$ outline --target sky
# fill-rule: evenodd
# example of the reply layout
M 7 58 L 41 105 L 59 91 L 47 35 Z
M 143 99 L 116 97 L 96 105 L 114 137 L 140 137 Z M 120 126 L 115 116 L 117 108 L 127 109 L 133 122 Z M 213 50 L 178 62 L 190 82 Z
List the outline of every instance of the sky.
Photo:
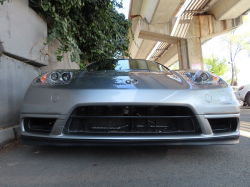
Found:
M 221 42 L 221 38 L 223 37 L 223 34 L 212 39 L 203 45 L 202 48 L 203 57 L 205 57 L 209 56 L 213 54 L 217 56 L 221 59 L 225 58 L 229 63 L 230 61 L 230 55 L 228 50 L 225 46 L 225 43 Z M 239 69 L 238 78 L 238 86 L 248 84 L 250 84 L 250 58 L 247 52 L 242 51 L 237 54 L 235 62 L 236 64 L 236 68 Z M 246 23 L 241 26 L 237 28 L 236 32 L 237 32 L 241 33 L 246 31 L 250 31 L 250 23 Z M 230 69 L 223 77 L 224 78 L 230 79 L 231 78 L 231 66 L 232 65 L 228 64 L 228 68 Z M 250 19 L 250 14 L 248 14 L 248 18 Z
M 124 0 L 122 1 L 123 3 L 123 8 L 122 9 L 118 9 L 116 10 L 120 13 L 123 13 L 125 16 L 127 20 L 129 11 L 130 0 Z
M 224 35 L 220 35 L 210 40 L 203 45 L 202 46 L 202 51 L 203 57 L 207 57 L 212 55 L 213 54 L 221 59 L 225 58 L 229 63 L 230 59 L 229 53 L 225 46 L 226 45 L 221 42 L 221 37 Z M 250 84 L 250 57 L 246 52 L 242 51 L 243 52 L 238 53 L 235 61 L 236 62 L 236 66 L 239 71 L 238 76 L 238 86 L 249 84 Z M 123 9 L 118 9 L 117 11 L 124 14 L 127 19 L 128 16 L 130 0 L 123 0 Z M 238 28 L 237 27 L 237 32 L 239 32 L 250 31 L 250 23 L 246 24 L 244 24 Z M 226 79 L 231 79 L 231 66 L 232 65 L 228 64 L 229 71 L 222 77 Z M 250 12 L 247 17 L 250 21 Z

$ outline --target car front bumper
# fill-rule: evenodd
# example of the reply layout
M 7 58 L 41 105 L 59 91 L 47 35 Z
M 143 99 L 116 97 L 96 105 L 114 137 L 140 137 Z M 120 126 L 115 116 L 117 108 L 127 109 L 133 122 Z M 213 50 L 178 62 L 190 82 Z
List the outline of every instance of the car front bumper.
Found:
M 69 135 L 63 133 L 63 129 L 67 121 L 68 116 L 47 115 L 29 114 L 23 114 L 22 117 L 42 117 L 46 118 L 50 117 L 57 118 L 57 119 L 50 134 L 44 135 L 46 134 L 33 133 L 25 132 L 25 131 L 22 119 L 21 128 L 22 126 L 21 140 L 23 144 L 34 145 L 60 145 L 64 146 L 75 145 L 203 145 L 226 144 L 235 144 L 239 143 L 239 120 L 240 114 L 201 115 L 195 115 L 201 129 L 201 134 L 183 135 L 173 135 L 169 134 L 165 135 L 157 134 L 144 135 L 136 134 L 116 134 L 92 135 Z M 227 132 L 213 133 L 210 125 L 208 121 L 211 117 L 212 119 L 219 118 L 238 118 L 238 122 L 237 126 L 236 131 Z
M 27 92 L 21 110 L 21 127 L 22 125 L 21 139 L 24 144 L 51 145 L 197 145 L 220 144 L 235 144 L 239 142 L 239 125 L 238 123 L 236 131 L 227 132 L 213 133 L 210 125 L 207 119 L 222 118 L 239 118 L 240 109 L 234 94 L 229 87 L 225 88 L 208 90 L 124 90 L 120 89 L 110 90 L 97 90 L 57 89 L 48 89 L 33 87 L 31 86 Z M 185 135 L 163 135 L 159 134 L 149 135 L 135 135 L 131 134 L 127 135 L 69 135 L 63 133 L 63 129 L 70 115 L 75 108 L 81 106 L 96 106 L 99 105 L 121 105 L 172 106 L 184 106 L 190 108 L 193 112 L 198 122 L 201 129 L 201 134 Z M 36 133 L 25 132 L 23 122 L 25 118 L 55 118 L 56 121 L 51 132 L 47 135 Z M 53 95 L 58 95 L 59 99 L 55 102 Z

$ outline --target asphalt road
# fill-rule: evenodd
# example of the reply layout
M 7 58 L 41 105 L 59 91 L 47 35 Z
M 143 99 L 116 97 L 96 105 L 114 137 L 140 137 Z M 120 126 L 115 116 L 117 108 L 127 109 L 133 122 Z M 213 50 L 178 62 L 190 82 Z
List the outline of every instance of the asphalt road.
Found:
M 169 147 L 163 146 L 157 147 L 42 147 L 34 146 L 14 147 L 0 154 L 0 187 L 15 186 L 15 187 L 24 186 L 26 187 L 31 186 L 58 186 L 62 187 L 75 186 L 127 186 L 131 187 L 150 186 L 193 186 L 228 186 L 250 186 L 250 138 L 241 136 L 240 143 L 236 145 L 212 146 L 181 146 Z M 243 109 L 241 119 L 244 124 L 244 130 L 250 129 L 250 109 Z

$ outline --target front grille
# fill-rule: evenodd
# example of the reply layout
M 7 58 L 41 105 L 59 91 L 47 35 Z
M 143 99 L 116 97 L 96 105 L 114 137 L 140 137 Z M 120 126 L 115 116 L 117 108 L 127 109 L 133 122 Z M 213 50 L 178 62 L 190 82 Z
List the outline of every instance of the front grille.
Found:
M 82 107 L 79 107 L 74 110 L 70 116 L 65 126 L 64 131 L 65 134 L 77 134 L 100 133 L 144 133 L 184 133 L 191 134 L 200 132 L 200 130 L 193 113 L 190 109 L 186 107 L 168 106 L 86 106 Z

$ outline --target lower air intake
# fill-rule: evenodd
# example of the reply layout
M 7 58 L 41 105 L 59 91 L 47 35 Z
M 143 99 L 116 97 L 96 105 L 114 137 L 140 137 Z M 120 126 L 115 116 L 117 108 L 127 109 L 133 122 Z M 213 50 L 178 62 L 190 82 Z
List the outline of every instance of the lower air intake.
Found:
M 65 126 L 64 131 L 65 134 L 76 134 L 99 133 L 166 133 L 184 133 L 191 134 L 199 132 L 199 127 L 194 116 L 192 111 L 188 107 L 165 106 L 88 106 L 84 107 L 80 107 L 75 109 L 69 118 Z
M 26 132 L 34 133 L 38 133 L 49 134 L 52 130 L 54 124 L 56 120 L 57 119 L 47 118 L 25 118 L 24 121 L 24 128 Z
M 225 132 L 236 131 L 238 124 L 238 118 L 216 118 L 214 119 L 208 119 L 209 122 L 211 126 L 213 132 Z

